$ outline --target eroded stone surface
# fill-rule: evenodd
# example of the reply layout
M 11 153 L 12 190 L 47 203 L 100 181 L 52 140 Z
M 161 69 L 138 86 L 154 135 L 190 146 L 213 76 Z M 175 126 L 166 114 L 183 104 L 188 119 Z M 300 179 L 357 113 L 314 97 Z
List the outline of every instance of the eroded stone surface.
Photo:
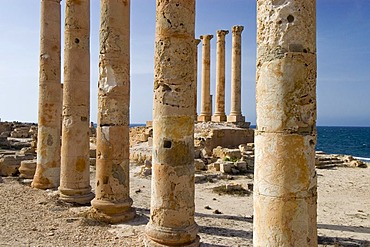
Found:
M 89 120 L 90 116 L 89 112 L 90 102 L 90 61 L 89 44 L 90 40 L 89 36 L 90 32 L 90 0 L 66 0 L 65 16 L 64 71 L 63 112 L 62 110 L 63 121 L 62 125 L 61 174 L 59 190 L 61 199 L 68 202 L 83 204 L 88 204 L 94 196 L 91 192 L 89 168 Z
M 257 21 L 258 25 L 257 44 L 257 80 L 256 87 L 257 109 L 257 129 L 255 139 L 255 170 L 254 193 L 254 232 L 253 236 L 254 246 L 317 246 L 316 204 L 317 198 L 317 181 L 315 169 L 316 121 L 316 56 L 315 1 L 294 0 L 284 1 L 263 1 L 257 1 Z
M 47 1 L 41 1 L 41 24 L 40 57 L 39 94 L 38 127 L 38 140 L 37 164 L 36 173 L 31 186 L 36 188 L 43 189 L 58 188 L 60 181 L 60 138 L 62 101 L 61 82 L 61 50 L 60 46 L 61 40 L 61 11 L 60 0 L 51 0 Z
M 230 113 L 227 118 L 227 122 L 244 122 L 246 117 L 242 116 L 241 107 L 241 34 L 245 27 L 236 25 L 232 27 L 232 63 L 231 68 L 232 66 L 231 79 L 231 108 Z
M 194 71 L 195 41 L 194 37 L 195 17 L 195 0 L 182 0 L 157 0 L 156 17 L 155 64 L 153 127 L 153 147 L 151 209 L 151 217 L 146 229 L 146 246 L 199 246 L 198 227 L 194 220 L 195 207 L 194 202 L 194 101 Z
M 130 77 L 130 0 L 122 1 L 102 0 L 101 5 L 100 50 L 100 66 L 99 93 L 98 97 L 99 107 L 97 135 L 96 185 L 96 198 L 91 202 L 95 210 L 94 217 L 110 223 L 116 223 L 126 221 L 132 219 L 135 215 L 135 210 L 131 207 L 133 202 L 129 195 L 129 131 Z
M 213 37 L 213 35 L 203 35 L 199 37 L 202 41 L 202 62 L 201 95 L 201 111 L 198 117 L 198 121 L 204 122 L 212 120 L 211 119 L 211 114 L 212 116 L 211 107 L 210 82 L 210 41 Z
M 217 30 L 217 49 L 216 72 L 216 88 L 215 107 L 215 111 L 212 117 L 212 121 L 217 122 L 222 122 L 226 121 L 225 106 L 225 36 L 230 32 L 227 30 Z

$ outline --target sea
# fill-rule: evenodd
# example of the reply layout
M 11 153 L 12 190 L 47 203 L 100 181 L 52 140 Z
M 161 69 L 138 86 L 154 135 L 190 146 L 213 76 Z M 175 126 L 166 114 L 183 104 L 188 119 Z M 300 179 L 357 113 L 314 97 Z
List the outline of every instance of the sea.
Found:
M 350 155 L 370 163 L 370 127 L 340 127 L 318 126 L 317 129 L 317 144 L 316 149 L 330 154 L 343 154 Z
M 370 162 L 370 127 L 344 127 L 322 126 L 317 126 L 317 143 L 316 150 L 324 152 L 330 154 L 342 154 L 349 155 L 367 162 Z M 145 124 L 131 124 L 130 127 L 141 126 L 145 126 Z M 251 128 L 255 128 L 255 126 L 251 126 Z

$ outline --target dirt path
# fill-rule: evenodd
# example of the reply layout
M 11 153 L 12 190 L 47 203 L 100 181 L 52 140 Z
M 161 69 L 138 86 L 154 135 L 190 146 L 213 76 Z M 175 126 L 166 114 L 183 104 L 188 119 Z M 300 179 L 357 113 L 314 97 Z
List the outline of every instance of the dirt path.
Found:
M 84 217 L 88 211 L 90 207 L 73 207 L 58 200 L 57 193 L 52 191 L 41 191 L 22 184 L 15 178 L 4 178 L 0 182 L 0 246 L 142 246 L 145 226 L 148 221 L 150 200 L 150 177 L 143 178 L 136 175 L 140 168 L 134 165 L 131 170 L 131 193 L 138 215 L 135 220 L 126 224 L 112 225 L 100 223 Z M 318 229 L 320 246 L 370 246 L 370 168 L 336 168 L 328 170 L 318 170 Z M 252 246 L 252 196 L 243 196 L 221 195 L 213 192 L 211 188 L 231 182 L 241 184 L 245 189 L 252 179 L 244 176 L 236 177 L 232 180 L 215 178 L 207 179 L 202 175 L 198 175 L 203 182 L 196 184 L 196 221 L 200 227 L 200 236 L 204 246 L 214 247 L 231 246 Z M 92 181 L 95 173 L 91 173 Z M 216 210 L 222 214 L 215 214 Z

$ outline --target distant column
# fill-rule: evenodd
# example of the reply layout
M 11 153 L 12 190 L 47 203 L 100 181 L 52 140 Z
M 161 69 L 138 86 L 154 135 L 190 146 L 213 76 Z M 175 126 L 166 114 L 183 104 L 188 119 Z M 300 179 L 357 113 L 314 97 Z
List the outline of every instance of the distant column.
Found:
M 98 104 L 97 149 L 96 172 L 96 196 L 92 203 L 95 212 L 94 216 L 98 219 L 111 223 L 116 223 L 126 221 L 132 219 L 135 215 L 135 211 L 132 207 L 133 202 L 129 195 L 129 117 L 130 95 L 130 1 L 101 0 L 100 4 L 101 8 L 100 37 L 100 70 Z
M 90 22 L 90 0 L 66 0 L 65 21 L 64 67 L 63 117 L 62 136 L 61 178 L 59 190 L 61 199 L 65 201 L 81 204 L 89 204 L 94 195 L 91 191 L 90 183 L 89 162 L 89 120 L 90 116 L 89 112 L 90 102 L 90 63 L 89 44 Z
M 60 144 L 61 98 L 61 30 L 61 11 L 60 0 L 41 0 L 41 23 L 40 46 L 40 64 L 39 87 L 39 105 L 38 116 L 37 165 L 35 174 L 31 186 L 35 188 L 43 189 L 58 188 L 60 181 Z
M 315 171 L 316 115 L 316 1 L 294 0 L 271 4 L 271 1 L 263 0 L 257 2 L 257 81 L 256 86 L 257 108 L 257 129 L 255 137 L 255 159 L 254 206 L 254 217 L 253 246 L 317 246 L 317 175 Z
M 232 26 L 232 63 L 231 86 L 231 110 L 229 115 L 227 118 L 227 122 L 245 122 L 245 118 L 242 114 L 241 109 L 241 34 L 244 29 L 244 26 Z
M 199 116 L 198 117 L 198 121 L 203 122 L 210 121 L 212 112 L 211 113 L 210 91 L 210 41 L 213 37 L 213 35 L 203 35 L 199 37 L 202 41 L 202 75 L 201 108 L 201 112 Z
M 195 19 L 195 0 L 157 0 L 156 18 L 155 63 L 153 126 L 153 153 L 151 205 L 151 213 L 150 220 L 146 228 L 146 241 L 145 246 L 155 247 L 162 246 L 199 246 L 198 227 L 194 220 L 195 209 L 194 200 L 194 118 L 194 71 L 195 41 L 194 37 Z
M 195 75 L 194 98 L 194 118 L 196 122 L 197 120 L 197 93 L 198 69 L 198 46 L 201 41 L 200 39 L 195 39 L 195 46 L 196 44 L 195 51 L 195 60 L 194 65 Z
M 212 117 L 213 122 L 226 122 L 225 105 L 225 36 L 230 32 L 227 30 L 217 30 L 217 49 L 216 72 L 216 86 L 215 107 L 215 111 Z

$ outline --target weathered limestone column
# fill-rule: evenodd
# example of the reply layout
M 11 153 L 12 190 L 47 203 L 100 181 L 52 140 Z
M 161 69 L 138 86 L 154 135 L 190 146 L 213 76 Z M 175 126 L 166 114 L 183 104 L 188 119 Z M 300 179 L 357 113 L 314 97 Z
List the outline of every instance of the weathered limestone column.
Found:
M 195 75 L 194 84 L 195 82 L 194 91 L 194 120 L 197 121 L 197 116 L 198 118 L 197 111 L 197 90 L 198 72 L 198 46 L 201 41 L 200 39 L 195 39 L 195 54 L 194 71 Z
M 195 0 L 157 0 L 156 18 L 155 63 L 153 126 L 153 153 L 151 207 L 151 217 L 146 229 L 146 246 L 199 246 L 198 227 L 194 220 L 195 207 L 194 202 L 194 138 L 194 99 L 194 71 L 195 41 L 194 37 L 195 19 Z
M 217 30 L 217 49 L 216 72 L 216 88 L 215 107 L 215 111 L 212 117 L 212 122 L 222 122 L 226 121 L 225 106 L 225 36 L 230 32 L 227 30 Z
M 210 41 L 213 37 L 213 35 L 203 35 L 199 37 L 202 41 L 202 77 L 201 106 L 201 112 L 199 116 L 198 117 L 198 121 L 203 122 L 210 121 L 212 113 L 211 110 L 210 87 Z
M 257 102 L 257 129 L 255 139 L 255 153 L 254 226 L 253 242 L 255 246 L 317 246 L 317 224 L 316 220 L 317 200 L 317 185 L 315 169 L 316 117 L 316 1 L 294 0 L 272 3 L 266 0 L 259 0 L 257 4 L 257 22 L 258 26 L 257 41 L 257 82 L 256 86 Z
M 61 47 L 61 11 L 60 0 L 41 0 L 41 7 L 40 64 L 39 87 L 39 105 L 38 116 L 37 165 L 35 174 L 31 186 L 35 188 L 43 189 L 58 188 L 60 180 L 60 145 L 61 99 Z
M 101 0 L 100 4 L 101 8 L 100 37 L 100 61 L 99 65 L 100 69 L 98 105 L 97 148 L 96 171 L 96 197 L 91 203 L 95 210 L 94 217 L 101 220 L 111 223 L 116 223 L 125 221 L 131 219 L 135 216 L 135 210 L 131 207 L 133 202 L 129 195 L 129 117 L 130 95 L 130 1 Z
M 244 29 L 244 26 L 232 26 L 232 63 L 231 86 L 231 109 L 230 113 L 227 118 L 227 122 L 245 122 L 245 118 L 242 114 L 241 109 L 241 34 Z
M 91 190 L 90 184 L 89 163 L 89 133 L 90 79 L 90 62 L 89 45 L 90 23 L 90 0 L 66 0 L 65 21 L 64 67 L 63 113 L 62 137 L 61 178 L 59 190 L 61 199 L 65 201 L 81 204 L 88 204 L 94 196 Z

